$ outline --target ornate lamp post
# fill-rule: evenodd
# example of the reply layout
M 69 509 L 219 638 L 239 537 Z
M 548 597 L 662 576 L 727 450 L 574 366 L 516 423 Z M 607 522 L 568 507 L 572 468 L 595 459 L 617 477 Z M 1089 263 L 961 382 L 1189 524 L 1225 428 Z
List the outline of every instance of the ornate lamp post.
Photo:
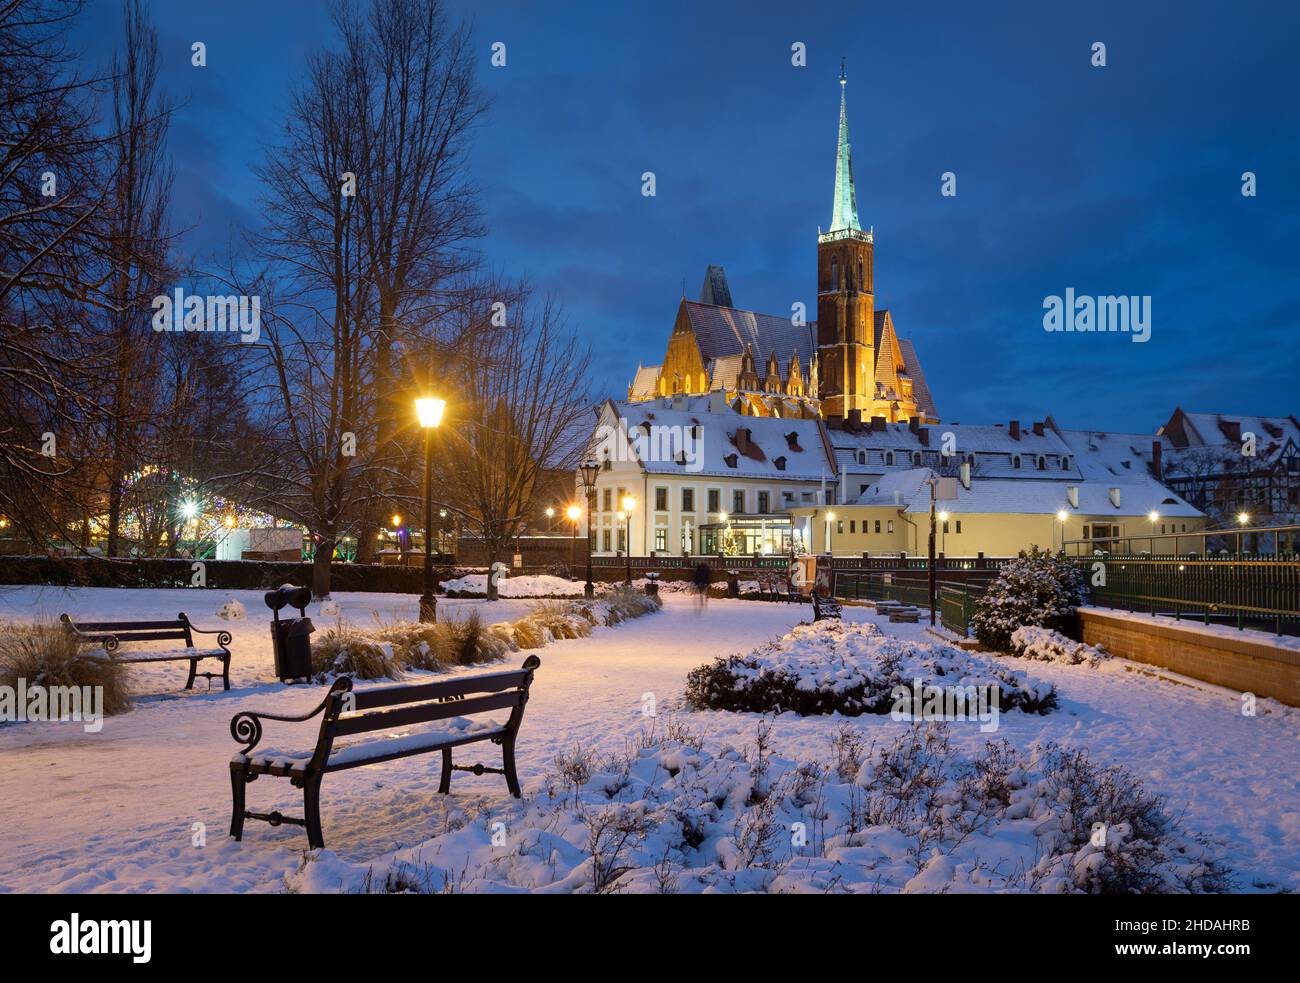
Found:
M 424 464 L 425 550 L 423 573 L 423 590 L 420 601 L 420 622 L 436 622 L 436 605 L 432 549 L 433 527 L 433 507 L 431 493 L 432 467 L 432 446 L 433 432 L 439 425 L 446 405 L 444 400 L 429 396 L 418 398 L 415 402 L 418 421 L 425 433 L 424 450 L 425 460 Z
M 630 495 L 625 495 L 621 501 L 625 522 L 625 543 L 626 571 L 625 584 L 630 587 L 632 578 L 631 565 L 631 515 L 636 505 L 636 499 Z
M 571 542 L 569 568 L 571 569 L 574 563 L 574 553 L 576 541 L 576 531 L 578 520 L 582 516 L 582 511 L 580 507 L 576 505 L 570 505 L 566 511 L 566 515 L 571 523 Z
M 588 516 L 586 572 L 586 581 L 584 591 L 585 597 L 589 599 L 594 597 L 594 586 L 592 578 L 592 560 L 591 553 L 592 519 L 595 511 L 596 483 L 599 467 L 597 462 L 589 459 L 580 466 L 580 473 L 588 504 L 587 516 Z

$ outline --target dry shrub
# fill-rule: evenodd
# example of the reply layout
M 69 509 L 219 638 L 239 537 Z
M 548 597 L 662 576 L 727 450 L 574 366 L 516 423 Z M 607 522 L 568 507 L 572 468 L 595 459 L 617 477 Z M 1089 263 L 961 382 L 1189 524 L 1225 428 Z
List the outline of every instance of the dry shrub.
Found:
M 603 597 L 602 601 L 606 608 L 605 624 L 612 626 L 624 621 L 657 611 L 661 608 L 662 603 L 656 595 L 650 595 L 624 586 L 611 591 Z
M 78 639 L 57 621 L 31 624 L 0 624 L 0 686 L 17 688 L 19 680 L 24 680 L 28 689 L 34 686 L 51 687 L 102 687 L 102 711 L 106 717 L 130 710 L 131 702 L 126 683 L 126 666 L 103 655 L 101 646 Z
M 312 644 L 312 673 L 318 683 L 335 676 L 349 676 L 355 679 L 399 679 L 403 675 L 392 645 L 362 633 L 353 625 L 341 621 L 325 632 L 321 638 Z
M 536 649 L 544 646 L 548 639 L 548 634 L 543 626 L 528 616 L 513 623 L 512 628 L 514 640 L 520 649 Z
M 582 615 L 575 604 L 561 601 L 541 601 L 536 603 L 527 618 L 548 631 L 552 639 L 573 639 L 589 636 L 592 626 L 592 621 Z

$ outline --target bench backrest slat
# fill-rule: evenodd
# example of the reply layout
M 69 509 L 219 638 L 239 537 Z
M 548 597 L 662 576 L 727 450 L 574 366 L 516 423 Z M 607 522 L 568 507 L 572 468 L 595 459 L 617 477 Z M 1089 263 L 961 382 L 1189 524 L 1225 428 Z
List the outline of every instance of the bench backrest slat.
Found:
M 109 622 L 72 622 L 73 627 L 82 632 L 87 633 L 107 632 L 116 634 L 126 632 L 167 629 L 183 633 L 186 624 L 178 620 L 168 620 L 166 621 Z
M 187 640 L 188 636 L 184 630 L 176 631 L 150 631 L 128 632 L 124 631 L 108 632 L 83 632 L 83 634 L 98 635 L 115 637 L 121 642 L 134 642 L 168 640 Z
M 341 716 L 333 722 L 330 729 L 333 736 L 346 736 L 453 718 L 491 710 L 518 707 L 522 701 L 523 691 L 505 692 L 442 703 L 430 702 L 399 706 L 395 708 Z
M 491 693 L 520 688 L 525 684 L 528 673 L 524 669 L 504 672 L 465 677 L 431 683 L 384 687 L 354 692 L 354 706 L 357 712 L 401 704 L 427 702 L 450 696 L 461 696 L 474 693 Z

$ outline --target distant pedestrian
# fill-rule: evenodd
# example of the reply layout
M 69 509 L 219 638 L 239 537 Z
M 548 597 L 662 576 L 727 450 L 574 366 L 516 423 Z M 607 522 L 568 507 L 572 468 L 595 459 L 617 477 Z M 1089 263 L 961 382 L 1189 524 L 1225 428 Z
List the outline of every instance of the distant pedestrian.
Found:
M 707 607 L 708 595 L 711 579 L 711 572 L 707 563 L 701 562 L 695 566 L 693 578 L 693 585 L 698 595 L 698 603 L 701 610 Z

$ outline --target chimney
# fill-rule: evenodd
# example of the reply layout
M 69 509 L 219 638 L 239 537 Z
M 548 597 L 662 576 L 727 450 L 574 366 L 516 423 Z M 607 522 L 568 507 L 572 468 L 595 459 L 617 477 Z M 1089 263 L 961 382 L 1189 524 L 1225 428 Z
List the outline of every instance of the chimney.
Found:
M 1108 489 L 1108 494 L 1112 505 L 1117 509 L 1121 507 L 1121 489 L 1118 487 L 1112 487 Z
M 871 430 L 877 432 L 884 432 L 886 429 L 886 419 L 882 416 L 873 416 L 871 419 Z
M 960 466 L 960 481 L 964 489 L 969 490 L 971 485 L 971 466 L 969 461 L 963 461 Z
M 894 506 L 901 506 L 902 502 L 902 495 L 900 490 L 895 489 L 893 494 L 894 502 Z
M 1151 463 L 1151 470 L 1157 481 L 1163 480 L 1162 471 L 1162 442 L 1159 440 L 1153 440 L 1152 444 Z
M 1067 486 L 1067 499 L 1071 507 L 1077 509 L 1079 506 L 1079 490 L 1078 486 Z
M 1034 422 L 1032 426 L 1033 433 L 1038 437 L 1044 436 L 1045 431 L 1043 422 Z
M 853 408 L 848 411 L 847 422 L 850 428 L 856 432 L 861 427 L 862 419 L 862 412 L 860 408 Z
M 751 430 L 748 428 L 738 428 L 735 433 L 734 443 L 737 449 L 743 454 L 747 454 L 750 446 Z
M 711 392 L 709 397 L 708 412 L 713 413 L 724 413 L 728 411 L 728 405 L 725 391 L 720 389 Z
M 917 417 L 911 417 L 908 421 L 909 430 L 915 434 L 918 430 L 921 423 Z
M 1009 431 L 1010 437 L 1014 440 L 1020 440 L 1020 426 L 1019 421 L 1015 420 L 1009 421 Z
M 930 430 L 927 428 L 920 428 L 916 431 L 920 442 L 923 446 L 928 447 L 930 446 Z
M 672 399 L 672 409 L 675 411 L 685 411 L 687 407 L 687 402 L 684 394 L 675 394 Z

